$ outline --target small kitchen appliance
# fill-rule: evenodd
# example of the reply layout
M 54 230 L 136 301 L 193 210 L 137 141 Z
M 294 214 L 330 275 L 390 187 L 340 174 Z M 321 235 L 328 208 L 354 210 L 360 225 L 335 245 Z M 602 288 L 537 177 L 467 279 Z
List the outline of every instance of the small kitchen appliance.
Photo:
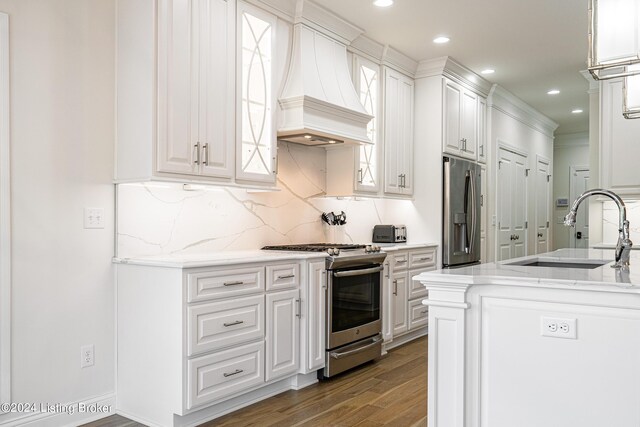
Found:
M 270 250 L 326 252 L 326 281 L 323 285 L 325 290 L 326 308 L 325 369 L 318 371 L 318 378 L 325 379 L 366 362 L 380 357 L 382 349 L 382 333 L 381 306 L 383 263 L 387 254 L 380 251 L 380 247 L 375 245 L 366 245 L 313 243 L 315 244 L 266 246 L 262 250 Z
M 406 225 L 375 225 L 373 231 L 372 242 L 377 243 L 406 243 L 407 239 Z

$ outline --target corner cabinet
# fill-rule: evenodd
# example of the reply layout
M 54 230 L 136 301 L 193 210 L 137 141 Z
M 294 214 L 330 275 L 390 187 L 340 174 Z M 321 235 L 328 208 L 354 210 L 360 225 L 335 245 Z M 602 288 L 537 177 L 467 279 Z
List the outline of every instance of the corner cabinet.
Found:
M 385 184 L 384 189 L 385 193 L 408 196 L 413 195 L 413 142 L 414 98 L 414 80 L 407 76 L 388 67 L 384 67 L 384 110 L 383 114 L 384 120 L 385 168 Z
M 623 197 L 630 197 L 637 198 L 640 194 L 640 175 L 638 171 L 638 158 L 640 158 L 640 144 L 638 144 L 638 136 L 640 132 L 640 120 L 626 119 L 622 116 L 623 102 L 622 95 L 623 82 L 619 79 L 614 80 L 606 80 L 601 82 L 600 111 L 600 187 L 614 191 Z
M 486 158 L 485 148 L 486 114 L 486 99 L 474 92 L 447 78 L 443 78 L 443 152 L 474 160 Z
M 223 184 L 238 183 L 266 185 L 275 182 L 275 147 L 276 141 L 274 121 L 275 101 L 272 86 L 272 59 L 274 55 L 275 17 L 243 3 L 232 0 L 119 0 L 117 8 L 117 134 L 115 179 L 119 182 L 157 180 L 198 181 Z

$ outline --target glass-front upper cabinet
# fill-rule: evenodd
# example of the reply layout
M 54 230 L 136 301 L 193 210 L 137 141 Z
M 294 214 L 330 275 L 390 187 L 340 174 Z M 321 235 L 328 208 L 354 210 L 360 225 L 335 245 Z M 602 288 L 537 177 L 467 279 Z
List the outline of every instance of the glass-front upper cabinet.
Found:
M 275 41 L 276 17 L 242 2 L 238 2 L 237 43 L 238 47 L 237 82 L 237 135 L 236 178 L 240 180 L 275 182 L 277 147 L 276 143 L 275 104 L 273 77 L 273 66 L 275 55 Z
M 360 146 L 356 158 L 356 182 L 355 187 L 357 191 L 372 192 L 376 192 L 380 189 L 379 182 L 379 169 L 378 164 L 379 160 L 380 134 L 378 130 L 380 114 L 380 65 L 354 54 L 353 80 L 361 101 L 367 113 L 373 116 L 367 127 L 367 133 L 369 138 L 373 144 Z

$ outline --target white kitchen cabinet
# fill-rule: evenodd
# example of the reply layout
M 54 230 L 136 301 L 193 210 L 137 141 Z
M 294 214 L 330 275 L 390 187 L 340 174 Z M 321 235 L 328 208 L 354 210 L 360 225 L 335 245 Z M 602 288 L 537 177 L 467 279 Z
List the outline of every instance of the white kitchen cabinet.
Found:
M 249 263 L 215 267 L 177 268 L 129 264 L 118 265 L 118 355 L 118 381 L 119 409 L 138 418 L 147 420 L 154 425 L 175 425 L 175 417 L 187 416 L 206 408 L 203 418 L 219 415 L 244 402 L 247 393 L 253 393 L 252 398 L 266 397 L 276 389 L 281 391 L 290 387 L 300 371 L 300 320 L 302 312 L 300 292 L 300 261 L 291 260 L 287 262 Z M 306 378 L 300 384 L 311 384 Z
M 486 164 L 488 155 L 487 153 L 488 145 L 488 138 L 487 131 L 488 127 L 487 120 L 487 100 L 479 95 L 478 100 L 478 137 L 477 160 L 481 163 Z
M 326 328 L 325 324 L 326 320 L 326 291 L 327 283 L 325 261 L 310 262 L 307 265 L 307 283 L 302 288 L 303 309 L 302 316 L 304 330 L 302 334 L 301 344 L 301 372 L 305 374 L 318 370 L 325 366 L 325 332 Z
M 401 334 L 408 331 L 407 314 L 407 304 L 408 284 L 406 272 L 398 272 L 391 275 L 392 282 L 391 280 L 392 303 L 391 303 L 393 323 L 393 332 L 394 336 Z
M 157 180 L 172 181 L 189 181 L 266 187 L 275 183 L 275 128 L 274 124 L 275 98 L 273 91 L 272 60 L 274 56 L 275 17 L 236 0 L 119 0 L 117 6 L 117 92 L 116 101 L 117 127 L 115 181 L 122 182 Z
M 620 79 L 601 81 L 600 114 L 600 187 L 611 190 L 624 197 L 630 197 L 637 198 L 640 194 L 640 175 L 637 169 L 637 160 L 640 156 L 640 144 L 638 144 L 638 135 L 640 135 L 640 120 L 626 119 L 622 116 L 622 83 Z
M 413 128 L 414 106 L 414 80 L 407 76 L 388 67 L 384 67 L 384 109 L 383 118 L 384 122 L 385 184 L 385 193 L 398 195 L 409 196 L 413 195 Z
M 443 77 L 443 127 L 444 131 L 443 142 L 443 152 L 474 160 L 477 160 L 477 152 L 480 147 L 480 141 L 482 141 L 482 149 L 484 158 L 484 138 L 479 138 L 479 129 L 484 132 L 486 124 L 479 121 L 486 120 L 486 101 L 476 93 L 449 79 Z
M 240 180 L 271 183 L 275 182 L 277 148 L 275 115 L 276 109 L 276 99 L 274 77 L 276 17 L 259 9 L 240 1 L 237 7 L 237 109 L 236 177 Z
M 298 371 L 299 361 L 299 321 L 301 312 L 299 289 L 284 291 L 266 294 L 266 335 L 265 376 L 266 381 L 294 374 Z
M 160 172 L 228 178 L 233 176 L 232 149 L 228 143 L 233 137 L 234 58 L 233 35 L 232 5 L 224 0 L 191 0 L 182 2 L 158 1 L 158 103 L 157 168 Z
M 355 88 L 367 113 L 374 117 L 367 126 L 367 136 L 373 144 L 359 146 L 356 150 L 356 167 L 355 188 L 357 192 L 377 193 L 380 189 L 380 174 L 379 167 L 381 163 L 380 158 L 381 135 L 379 131 L 381 122 L 381 66 L 360 56 L 354 55 L 353 78 Z
M 428 314 L 427 307 L 422 306 L 422 300 L 428 296 L 428 292 L 420 282 L 413 280 L 413 278 L 423 272 L 436 269 L 437 263 L 437 246 L 429 246 L 421 248 L 415 248 L 407 250 L 390 251 L 385 267 L 383 289 L 383 315 L 382 319 L 383 337 L 386 350 L 409 341 L 422 335 L 427 332 Z
M 481 185 L 481 189 L 480 202 L 481 206 L 480 213 L 480 261 L 483 263 L 488 262 L 487 241 L 487 226 L 488 222 L 487 213 L 488 212 L 487 207 L 488 202 L 487 197 L 487 182 L 488 178 L 486 165 L 481 165 L 480 179 Z

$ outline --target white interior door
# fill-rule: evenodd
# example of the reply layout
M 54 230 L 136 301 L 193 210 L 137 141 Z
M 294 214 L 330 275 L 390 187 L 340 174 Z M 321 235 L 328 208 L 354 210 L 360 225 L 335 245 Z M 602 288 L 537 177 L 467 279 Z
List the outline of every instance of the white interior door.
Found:
M 536 191 L 535 199 L 536 207 L 536 254 L 544 253 L 549 251 L 549 237 L 550 215 L 550 200 L 551 196 L 550 181 L 550 162 L 544 158 L 538 157 L 537 161 L 535 178 L 536 182 L 535 192 Z
M 498 260 L 504 260 L 527 255 L 526 234 L 527 191 L 526 178 L 526 156 L 521 155 L 501 148 L 499 152 L 498 167 Z
M 570 247 L 575 248 L 589 248 L 589 229 L 588 204 L 583 204 L 582 208 L 577 211 L 576 222 L 575 228 L 572 228 L 570 232 Z M 588 189 L 589 170 L 585 168 L 576 169 L 572 172 L 571 193 L 570 203 L 571 202 Z

